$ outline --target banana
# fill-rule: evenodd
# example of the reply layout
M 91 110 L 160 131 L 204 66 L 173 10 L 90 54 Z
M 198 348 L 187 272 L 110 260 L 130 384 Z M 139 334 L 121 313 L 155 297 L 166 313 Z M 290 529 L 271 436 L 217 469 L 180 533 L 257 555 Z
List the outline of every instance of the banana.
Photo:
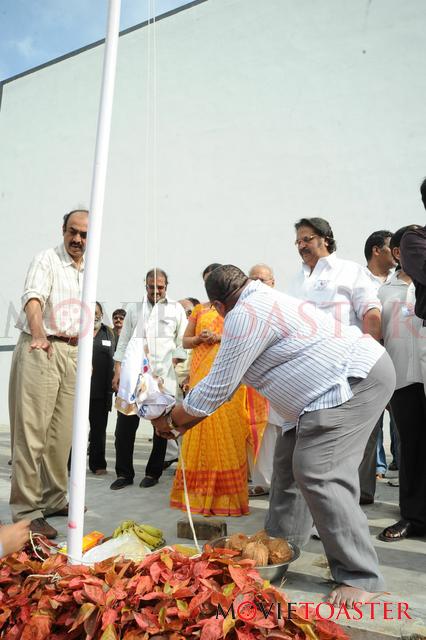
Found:
M 163 531 L 150 525 L 144 524 L 140 524 L 142 525 L 139 525 L 142 529 L 150 535 L 151 535 L 158 538 L 163 538 Z
M 156 549 L 164 544 L 163 532 L 161 530 L 150 525 L 143 524 L 139 524 L 132 520 L 125 520 L 116 528 L 112 536 L 116 538 L 127 531 L 131 531 L 136 535 L 148 546 L 152 549 Z
M 136 534 L 140 539 L 150 547 L 153 549 L 160 545 L 162 541 L 162 538 L 155 537 L 151 535 L 145 531 L 140 527 L 135 527 L 134 530 Z
M 121 523 L 115 530 L 113 534 L 113 537 L 117 537 L 124 533 L 135 525 L 136 525 L 135 521 L 131 520 L 127 520 L 122 522 Z

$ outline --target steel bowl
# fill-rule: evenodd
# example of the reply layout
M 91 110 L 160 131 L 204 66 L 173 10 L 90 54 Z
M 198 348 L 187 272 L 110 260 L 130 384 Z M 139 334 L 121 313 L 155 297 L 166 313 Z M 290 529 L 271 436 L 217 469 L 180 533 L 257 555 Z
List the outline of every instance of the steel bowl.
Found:
M 297 560 L 300 555 L 300 550 L 298 546 L 291 542 L 287 541 L 292 552 L 292 557 L 287 562 L 279 564 L 272 564 L 264 566 L 255 566 L 256 569 L 264 580 L 268 580 L 271 582 L 281 581 L 288 569 L 289 564 Z M 230 537 L 231 536 L 223 536 L 209 541 L 204 545 L 203 550 L 205 550 L 207 545 L 216 548 L 226 548 L 226 544 Z M 269 536 L 270 539 L 276 539 L 272 536 Z

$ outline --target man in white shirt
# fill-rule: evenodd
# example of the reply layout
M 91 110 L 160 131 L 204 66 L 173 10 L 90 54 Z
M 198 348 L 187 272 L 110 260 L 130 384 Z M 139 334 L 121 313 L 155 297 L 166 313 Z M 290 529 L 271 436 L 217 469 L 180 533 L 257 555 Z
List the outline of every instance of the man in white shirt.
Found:
M 366 274 L 364 268 L 355 262 L 338 258 L 335 253 L 336 245 L 332 229 L 327 221 L 321 218 L 304 218 L 295 223 L 296 235 L 296 246 L 303 261 L 302 270 L 291 286 L 290 294 L 309 303 L 305 310 L 311 305 L 329 314 L 337 321 L 345 325 L 356 326 L 379 341 L 381 335 L 381 305 L 377 295 L 377 287 Z M 369 438 L 359 472 L 361 488 L 361 504 L 373 504 L 376 485 L 376 473 L 375 468 L 378 425 Z
M 345 325 L 357 326 L 379 340 L 381 331 L 380 318 L 380 302 L 377 297 L 376 288 L 367 276 L 363 267 L 355 262 L 336 257 L 336 242 L 331 228 L 328 222 L 321 218 L 304 218 L 295 223 L 296 235 L 296 246 L 303 262 L 301 270 L 290 286 L 289 292 L 296 297 L 306 301 L 325 312 L 330 314 L 338 321 Z
M 167 298 L 168 277 L 162 269 L 151 269 L 146 276 L 146 295 L 141 305 L 132 305 L 128 307 L 127 312 L 114 357 L 115 363 L 113 387 L 118 393 L 117 409 L 123 411 L 118 413 L 115 436 L 116 460 L 116 470 L 117 478 L 111 485 L 111 490 L 118 490 L 132 484 L 134 478 L 133 455 L 136 432 L 139 424 L 139 418 L 132 408 L 127 416 L 129 404 L 122 399 L 132 394 L 136 386 L 138 376 L 141 370 L 140 355 L 132 359 L 132 350 L 134 345 L 138 350 L 138 343 L 142 338 L 148 351 L 148 358 L 154 374 L 163 380 L 166 391 L 175 396 L 177 383 L 174 367 L 180 361 L 186 359 L 186 353 L 182 346 L 182 339 L 187 323 L 185 311 L 180 303 Z M 154 486 L 162 474 L 166 453 L 166 443 L 154 433 L 152 450 L 146 469 L 146 474 L 139 486 L 146 488 Z
M 395 264 L 390 247 L 390 241 L 392 237 L 392 232 L 385 230 L 379 230 L 370 234 L 365 243 L 364 248 L 364 253 L 367 264 L 365 271 L 368 276 L 376 287 L 377 292 L 382 285 L 390 280 L 395 268 Z M 377 431 L 377 436 L 376 459 L 375 468 L 376 478 L 384 478 L 388 468 L 383 442 L 383 414 L 379 420 Z M 390 415 L 391 452 L 393 459 L 389 467 L 392 470 L 398 470 L 398 450 L 399 446 L 398 435 L 391 413 Z M 374 460 L 371 460 L 371 473 L 373 473 Z
M 369 533 L 367 520 L 359 505 L 359 486 L 357 471 L 368 437 L 385 405 L 391 396 L 395 385 L 395 373 L 391 360 L 381 345 L 355 327 L 339 326 L 329 317 L 318 311 L 310 317 L 301 312 L 301 302 L 259 282 L 250 281 L 241 270 L 231 264 L 214 269 L 205 283 L 209 300 L 225 320 L 221 346 L 209 374 L 189 392 L 182 404 L 174 407 L 168 414 L 153 421 L 157 433 L 169 438 L 184 432 L 210 415 L 231 397 L 240 383 L 248 384 L 267 398 L 289 427 L 277 442 L 271 500 L 266 525 L 268 534 L 285 537 L 301 545 L 308 540 L 314 518 L 321 537 L 333 577 L 339 585 L 331 593 L 331 601 L 337 604 L 369 601 L 372 592 L 383 589 L 383 581 Z
M 264 431 L 259 451 L 255 460 L 253 452 L 249 450 L 248 458 L 250 471 L 251 483 L 249 487 L 249 497 L 255 497 L 269 494 L 269 490 L 271 483 L 273 467 L 273 459 L 277 435 L 277 431 L 283 425 L 284 421 L 272 407 L 269 407 L 269 411 L 268 422 Z M 252 266 L 249 272 L 249 278 L 262 282 L 268 286 L 275 287 L 275 278 L 272 268 L 265 264 L 260 263 Z
M 88 218 L 88 211 L 76 209 L 63 217 L 63 244 L 39 253 L 33 260 L 28 271 L 22 297 L 22 309 L 16 325 L 22 331 L 13 355 L 9 389 L 9 406 L 13 457 L 10 501 L 13 521 L 30 520 L 30 531 L 54 538 L 58 533 L 44 518 L 55 515 L 68 516 L 67 489 L 67 462 L 71 445 L 80 310 Z

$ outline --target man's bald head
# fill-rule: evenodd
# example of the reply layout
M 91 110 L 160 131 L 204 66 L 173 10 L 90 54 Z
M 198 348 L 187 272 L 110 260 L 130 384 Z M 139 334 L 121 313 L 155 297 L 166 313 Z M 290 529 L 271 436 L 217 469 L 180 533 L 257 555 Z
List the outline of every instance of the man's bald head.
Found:
M 255 265 L 250 269 L 249 273 L 249 277 L 254 280 L 260 280 L 265 284 L 271 287 L 275 287 L 275 281 L 273 272 L 272 268 L 265 264 L 261 263 Z

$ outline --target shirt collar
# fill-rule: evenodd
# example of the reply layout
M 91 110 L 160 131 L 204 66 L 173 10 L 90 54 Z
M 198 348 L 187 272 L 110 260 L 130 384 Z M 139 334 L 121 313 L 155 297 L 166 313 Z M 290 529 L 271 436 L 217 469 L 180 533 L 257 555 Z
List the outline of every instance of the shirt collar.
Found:
M 237 304 L 245 299 L 250 295 L 256 291 L 262 288 L 267 286 L 259 280 L 254 280 L 256 281 L 249 281 L 248 285 L 246 285 L 239 297 Z
M 399 272 L 400 271 L 395 271 L 388 280 L 384 283 L 383 282 L 383 286 L 407 286 L 407 287 L 411 284 L 404 281 L 404 280 L 397 277 Z
M 318 268 L 322 267 L 328 269 L 332 269 L 335 265 L 337 261 L 337 257 L 335 253 L 333 253 L 319 259 L 316 264 L 312 272 L 309 266 L 304 262 L 302 262 L 302 267 L 304 272 L 310 274 Z
M 143 304 L 146 304 L 149 308 L 153 309 L 155 305 L 153 305 L 148 299 L 147 295 L 145 294 L 143 298 Z M 158 300 L 157 304 L 168 304 L 169 302 L 169 300 L 166 295 L 165 297 L 159 300 Z
M 80 271 L 84 271 L 85 261 L 85 255 L 83 254 L 82 260 L 78 268 L 76 264 L 66 250 L 64 243 L 62 243 L 54 249 L 63 265 L 66 266 L 73 266 Z

